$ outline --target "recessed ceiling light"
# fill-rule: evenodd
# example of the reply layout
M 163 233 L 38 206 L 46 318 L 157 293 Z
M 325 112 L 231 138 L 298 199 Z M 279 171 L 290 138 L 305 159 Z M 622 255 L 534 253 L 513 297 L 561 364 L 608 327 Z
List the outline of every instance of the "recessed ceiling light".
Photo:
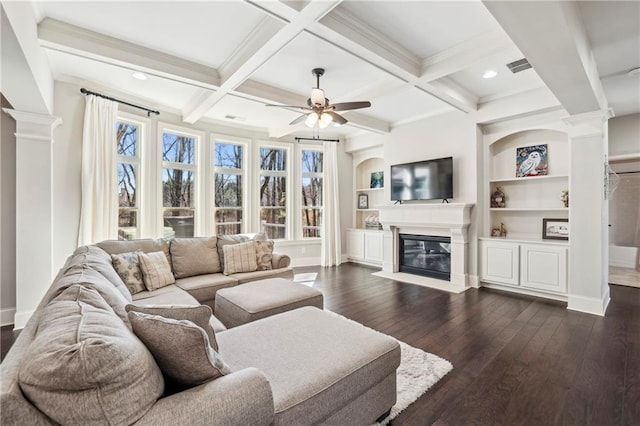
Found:
M 498 73 L 494 70 L 488 70 L 481 76 L 486 79 L 490 79 L 496 77 Z
M 147 78 L 148 77 L 144 74 L 140 72 L 134 72 L 131 76 L 139 80 L 146 80 Z

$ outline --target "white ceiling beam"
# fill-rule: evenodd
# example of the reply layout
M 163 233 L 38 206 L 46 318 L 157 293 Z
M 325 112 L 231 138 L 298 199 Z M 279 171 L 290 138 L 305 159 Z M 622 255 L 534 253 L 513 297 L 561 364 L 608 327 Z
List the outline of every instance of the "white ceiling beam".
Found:
M 568 112 L 572 115 L 592 111 L 607 109 L 608 105 L 599 77 L 593 55 L 575 2 L 555 1 L 539 2 L 533 1 L 511 2 L 483 0 L 484 4 L 532 65 L 536 72 Z
M 40 43 L 44 48 L 58 51 L 146 73 L 164 78 L 207 89 L 215 89 L 221 83 L 217 70 L 200 64 L 150 49 L 49 18 L 45 18 L 38 26 L 38 36 Z
M 422 60 L 395 43 L 388 39 L 356 17 L 343 10 L 335 10 L 319 22 L 309 26 L 308 31 L 312 34 L 371 64 L 406 83 L 416 87 L 461 111 L 467 113 L 477 110 L 477 103 L 467 101 L 467 94 L 456 94 L 450 90 L 444 91 L 430 82 L 422 79 L 423 69 Z
M 225 96 L 251 77 L 254 72 L 276 54 L 302 32 L 305 28 L 323 17 L 339 4 L 343 0 L 333 0 L 331 1 L 311 2 L 300 12 L 291 18 L 287 24 L 265 40 L 265 35 L 275 28 L 270 24 L 263 24 L 264 30 L 255 32 L 245 44 L 244 48 L 237 51 L 226 63 L 225 67 L 224 78 L 218 90 L 208 96 L 204 102 L 183 112 L 183 120 L 188 123 L 193 123 L 197 121 Z M 259 6 L 265 10 L 271 2 L 261 2 Z
M 506 34 L 502 29 L 497 29 L 467 40 L 452 47 L 438 53 L 422 61 L 422 69 L 420 78 L 424 81 L 429 82 L 453 74 L 466 68 L 478 61 L 497 53 L 510 49 L 514 49 L 513 44 Z

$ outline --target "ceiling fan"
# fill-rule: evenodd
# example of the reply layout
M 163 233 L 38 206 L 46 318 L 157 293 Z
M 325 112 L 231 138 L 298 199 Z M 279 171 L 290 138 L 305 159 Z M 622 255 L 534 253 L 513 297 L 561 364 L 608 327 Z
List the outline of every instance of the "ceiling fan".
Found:
M 307 106 L 279 105 L 271 104 L 266 106 L 273 106 L 299 110 L 304 113 L 292 121 L 290 125 L 298 124 L 303 121 L 309 127 L 314 127 L 317 123 L 320 128 L 325 128 L 332 122 L 339 126 L 349 121 L 335 111 L 345 111 L 371 107 L 371 103 L 367 101 L 345 102 L 333 104 L 326 98 L 324 92 L 320 87 L 319 81 L 325 70 L 322 68 L 313 68 L 312 73 L 316 78 L 316 87 L 312 88 L 310 97 L 307 101 Z

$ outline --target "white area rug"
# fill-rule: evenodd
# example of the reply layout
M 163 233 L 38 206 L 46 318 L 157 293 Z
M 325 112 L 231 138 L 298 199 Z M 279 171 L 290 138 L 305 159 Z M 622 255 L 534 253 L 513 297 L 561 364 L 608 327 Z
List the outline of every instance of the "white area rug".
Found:
M 452 364 L 448 361 L 433 354 L 422 351 L 421 349 L 415 348 L 403 342 L 399 341 L 401 348 L 401 363 L 397 371 L 397 403 L 392 407 L 390 415 L 381 423 L 377 425 L 386 425 L 399 414 L 415 401 L 449 372 L 453 369 Z

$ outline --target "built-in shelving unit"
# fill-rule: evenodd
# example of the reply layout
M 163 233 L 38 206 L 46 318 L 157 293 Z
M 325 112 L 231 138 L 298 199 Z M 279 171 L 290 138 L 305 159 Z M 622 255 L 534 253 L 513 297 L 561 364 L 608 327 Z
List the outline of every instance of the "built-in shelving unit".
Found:
M 355 221 L 355 229 L 367 229 L 366 225 L 367 219 L 378 214 L 377 206 L 383 203 L 383 198 L 384 188 L 370 188 L 371 173 L 384 171 L 384 163 L 383 158 L 373 157 L 362 161 L 355 166 L 355 186 L 356 190 L 354 195 L 356 216 Z M 359 208 L 359 196 L 362 194 L 366 195 L 368 200 L 368 208 L 364 209 Z

